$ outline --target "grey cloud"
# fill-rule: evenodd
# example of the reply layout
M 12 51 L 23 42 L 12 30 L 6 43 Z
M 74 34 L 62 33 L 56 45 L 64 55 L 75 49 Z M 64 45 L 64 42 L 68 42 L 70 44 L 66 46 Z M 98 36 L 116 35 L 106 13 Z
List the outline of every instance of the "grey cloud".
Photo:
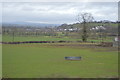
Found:
M 15 21 L 41 21 L 41 22 L 43 21 L 56 23 L 57 22 L 65 22 L 63 23 L 75 22 L 76 16 L 79 13 L 84 12 L 88 12 L 92 13 L 96 20 L 102 20 L 106 19 L 111 20 L 116 20 L 117 16 L 117 3 L 111 2 L 112 3 L 108 2 L 94 2 L 92 3 L 88 2 L 90 3 L 76 2 L 78 3 L 74 2 L 46 2 L 38 3 L 34 2 L 32 3 L 4 3 L 3 8 L 3 21 L 8 21 L 6 22 Z

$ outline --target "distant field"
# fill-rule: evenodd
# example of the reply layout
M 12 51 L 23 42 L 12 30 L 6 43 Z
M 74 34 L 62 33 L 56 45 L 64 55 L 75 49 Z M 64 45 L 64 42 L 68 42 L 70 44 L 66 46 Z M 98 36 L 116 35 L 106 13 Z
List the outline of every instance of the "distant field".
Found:
M 109 78 L 114 77 L 118 77 L 118 55 L 117 50 L 111 50 L 114 48 L 84 48 L 77 46 L 73 46 L 73 43 L 69 43 L 63 44 L 65 43 L 58 44 L 54 44 L 56 43 L 51 44 L 45 43 L 47 44 L 21 44 L 17 45 L 3 44 L 3 67 L 3 77 L 16 78 L 21 78 L 19 77 L 26 78 L 34 78 L 51 77 L 55 77 L 60 78 L 67 77 L 86 78 L 102 78 L 107 77 Z M 68 61 L 64 60 L 65 55 L 66 56 L 81 56 L 83 60 L 79 61 Z M 72 46 L 66 46 L 64 45 L 69 45 L 68 44 Z M 75 45 L 78 43 L 74 44 Z
M 57 37 L 45 36 L 15 36 L 14 39 L 14 41 L 57 41 L 61 40 L 72 41 L 79 40 L 81 39 L 76 39 L 65 37 L 59 37 L 61 38 Z M 3 36 L 3 41 L 13 41 L 13 37 L 11 36 Z
M 13 40 L 13 36 L 4 35 L 3 37 L 2 35 L 2 41 L 7 42 L 20 41 L 61 41 L 59 40 L 68 41 L 82 41 L 82 39 L 81 38 L 77 38 L 65 37 L 67 36 L 63 37 L 51 36 L 14 36 L 14 38 Z M 113 39 L 114 38 L 110 37 L 105 39 L 102 41 L 111 42 L 113 41 Z M 92 39 L 89 38 L 88 41 L 101 42 L 102 40 L 98 39 L 100 40 Z
M 2 40 L 2 35 L 0 33 L 0 43 Z

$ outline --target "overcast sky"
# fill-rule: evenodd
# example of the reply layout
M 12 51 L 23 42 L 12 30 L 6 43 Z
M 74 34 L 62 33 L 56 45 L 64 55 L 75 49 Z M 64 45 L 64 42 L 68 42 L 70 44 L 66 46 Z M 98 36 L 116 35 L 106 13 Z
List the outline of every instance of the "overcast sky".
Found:
M 10 2 L 12 3 L 3 3 L 2 6 L 2 21 L 5 22 L 24 22 L 41 23 L 49 23 L 53 24 L 72 23 L 76 23 L 77 21 L 76 19 L 78 14 L 81 13 L 87 12 L 92 14 L 95 20 L 107 20 L 114 21 L 118 20 L 118 3 L 116 2 L 74 2 L 76 3 L 70 2 L 71 3 L 65 2 L 43 2 L 39 3 L 35 2 L 31 3 L 14 3 Z

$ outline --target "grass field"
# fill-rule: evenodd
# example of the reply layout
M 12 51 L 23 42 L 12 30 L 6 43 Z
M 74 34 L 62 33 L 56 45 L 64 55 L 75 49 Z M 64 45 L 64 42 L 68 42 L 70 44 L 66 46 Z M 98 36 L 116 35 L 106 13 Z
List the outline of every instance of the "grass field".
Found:
M 61 41 L 59 40 L 68 41 L 82 41 L 82 39 L 80 38 L 74 38 L 63 36 L 64 37 L 50 36 L 14 36 L 14 38 L 13 40 L 13 36 L 3 35 L 2 37 L 2 41 L 7 42 L 20 41 Z M 109 37 L 105 39 L 102 41 L 108 42 L 112 42 L 113 40 L 113 38 Z M 92 39 L 88 38 L 88 41 L 100 42 L 103 40 L 98 39 L 100 40 Z
M 64 43 L 58 44 L 52 43 L 54 44 L 21 44 L 17 45 L 3 44 L 3 77 L 8 78 L 6 77 L 13 78 L 34 78 L 53 77 L 61 78 L 65 77 L 86 78 L 104 78 L 108 77 L 109 78 L 114 77 L 118 77 L 118 55 L 117 50 L 111 50 L 114 48 L 86 48 L 88 47 L 84 48 L 79 46 L 73 46 L 73 44 L 75 45 L 79 43 Z M 79 61 L 68 61 L 64 60 L 65 55 L 66 56 L 81 56 L 83 60 Z M 72 46 L 66 46 L 64 45 L 69 45 L 68 44 Z
M 0 43 L 0 78 L 2 78 L 2 45 Z
M 62 40 L 69 41 L 74 41 L 79 40 L 81 39 L 76 39 L 65 37 L 60 38 L 58 37 L 44 36 L 15 36 L 14 39 L 14 41 L 58 41 Z M 8 41 L 12 42 L 13 41 L 13 37 L 11 36 L 3 36 L 3 41 L 9 42 Z

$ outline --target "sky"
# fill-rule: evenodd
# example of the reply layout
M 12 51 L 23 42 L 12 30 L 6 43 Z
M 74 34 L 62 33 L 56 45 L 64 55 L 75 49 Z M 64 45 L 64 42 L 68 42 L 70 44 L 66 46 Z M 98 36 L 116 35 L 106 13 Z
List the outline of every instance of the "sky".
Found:
M 94 18 L 94 20 L 98 21 L 103 20 L 107 20 L 114 21 L 118 20 L 118 3 L 116 2 L 13 2 L 7 3 L 9 2 L 4 2 L 2 5 L 2 13 L 1 12 L 0 14 L 2 14 L 2 18 L 2 22 L 21 22 L 38 23 L 56 24 L 61 24 L 65 23 L 70 24 L 79 22 L 77 20 L 77 15 L 83 13 L 91 13 Z

